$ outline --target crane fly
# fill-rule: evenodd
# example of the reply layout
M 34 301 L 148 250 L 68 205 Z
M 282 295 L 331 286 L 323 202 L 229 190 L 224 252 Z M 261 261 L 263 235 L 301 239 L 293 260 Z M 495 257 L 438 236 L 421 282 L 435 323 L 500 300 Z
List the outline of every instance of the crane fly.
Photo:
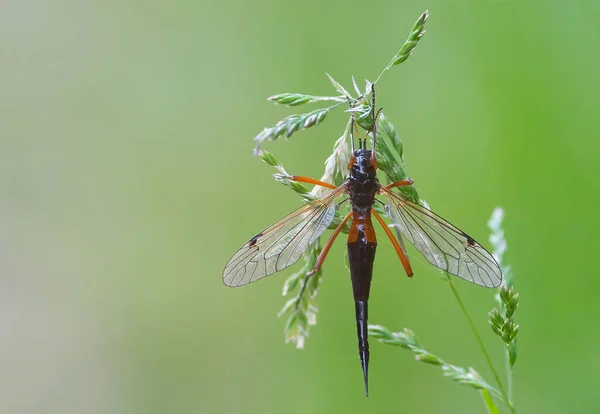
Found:
M 347 249 L 355 306 L 359 356 L 363 373 L 365 392 L 368 397 L 368 366 L 370 357 L 368 339 L 368 303 L 377 243 L 372 217 L 379 223 L 390 240 L 407 275 L 412 278 L 413 272 L 403 247 L 392 233 L 378 213 L 373 208 L 374 202 L 381 202 L 376 196 L 384 196 L 387 200 L 385 207 L 390 219 L 400 234 L 416 247 L 431 264 L 446 272 L 481 286 L 492 288 L 501 285 L 502 273 L 494 257 L 471 237 L 428 209 L 411 201 L 400 193 L 392 192 L 393 188 L 412 185 L 411 179 L 397 181 L 385 186 L 381 185 L 376 175 L 377 163 L 375 151 L 376 130 L 375 95 L 372 88 L 373 101 L 371 111 L 373 122 L 371 151 L 366 148 L 366 139 L 359 139 L 359 148 L 355 150 L 352 136 L 352 153 L 348 167 L 350 173 L 344 183 L 337 187 L 329 183 L 302 176 L 287 177 L 293 181 L 321 186 L 332 190 L 323 197 L 307 203 L 253 237 L 236 252 L 226 265 L 223 274 L 223 283 L 231 288 L 245 285 L 282 270 L 295 263 L 315 240 L 331 225 L 340 204 L 349 201 L 352 208 L 335 229 L 320 253 L 312 270 L 306 275 L 304 288 L 309 277 L 319 272 L 332 245 L 346 224 L 350 221 Z M 336 203 L 341 196 L 346 196 L 345 200 Z

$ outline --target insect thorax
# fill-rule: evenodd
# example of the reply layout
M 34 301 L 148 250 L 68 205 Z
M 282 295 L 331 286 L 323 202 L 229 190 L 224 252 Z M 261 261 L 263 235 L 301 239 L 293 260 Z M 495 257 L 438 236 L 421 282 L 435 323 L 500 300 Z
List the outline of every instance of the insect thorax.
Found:
M 376 169 L 371 160 L 371 150 L 360 149 L 355 151 L 353 155 L 354 161 L 350 168 L 350 174 L 348 182 L 348 190 L 350 197 L 350 201 L 355 208 L 370 208 L 374 202 L 375 196 L 379 190 L 380 185 L 376 175 Z

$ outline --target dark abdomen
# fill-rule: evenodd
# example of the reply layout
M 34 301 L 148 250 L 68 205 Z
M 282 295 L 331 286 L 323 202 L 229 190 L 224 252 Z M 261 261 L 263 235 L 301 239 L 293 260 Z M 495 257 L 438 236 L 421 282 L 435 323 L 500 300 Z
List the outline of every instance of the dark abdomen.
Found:
M 372 276 L 374 259 L 377 245 L 374 243 L 370 243 L 359 239 L 359 241 L 352 243 L 348 243 L 348 257 L 355 301 L 368 301 Z
M 363 231 L 358 231 L 358 236 L 354 242 L 349 239 L 348 246 L 348 255 L 355 305 L 359 355 L 363 372 L 366 395 L 368 395 L 368 367 L 369 361 L 368 326 L 368 300 L 369 296 L 376 250 L 376 240 L 373 232 L 372 237 L 368 237 Z M 353 228 L 357 223 L 353 222 Z M 352 228 L 350 232 L 352 235 Z

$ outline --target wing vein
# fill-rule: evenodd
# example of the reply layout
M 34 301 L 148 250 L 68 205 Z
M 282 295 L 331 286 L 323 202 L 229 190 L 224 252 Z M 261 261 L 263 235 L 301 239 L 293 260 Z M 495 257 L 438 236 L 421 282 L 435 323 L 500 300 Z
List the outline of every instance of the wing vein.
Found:
M 491 254 L 472 238 L 462 231 L 428 209 L 412 202 L 400 194 L 387 189 L 383 189 L 383 195 L 388 196 L 389 202 L 387 209 L 390 219 L 404 237 L 420 251 L 431 264 L 447 272 L 479 285 L 489 287 L 498 287 L 502 280 L 502 273 L 497 263 Z

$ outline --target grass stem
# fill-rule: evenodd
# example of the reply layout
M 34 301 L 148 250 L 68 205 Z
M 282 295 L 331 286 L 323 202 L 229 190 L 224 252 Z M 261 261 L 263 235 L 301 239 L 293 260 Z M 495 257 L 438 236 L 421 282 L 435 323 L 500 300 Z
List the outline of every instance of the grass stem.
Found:
M 484 344 L 478 331 L 463 302 L 457 290 L 452 281 L 452 277 L 448 277 L 448 283 L 460 308 L 464 315 L 480 348 L 493 375 L 498 385 L 498 387 L 506 404 L 512 413 L 516 413 L 516 412 L 503 385 L 498 373 L 493 364 Z M 509 385 L 510 383 L 510 374 L 509 376 Z

